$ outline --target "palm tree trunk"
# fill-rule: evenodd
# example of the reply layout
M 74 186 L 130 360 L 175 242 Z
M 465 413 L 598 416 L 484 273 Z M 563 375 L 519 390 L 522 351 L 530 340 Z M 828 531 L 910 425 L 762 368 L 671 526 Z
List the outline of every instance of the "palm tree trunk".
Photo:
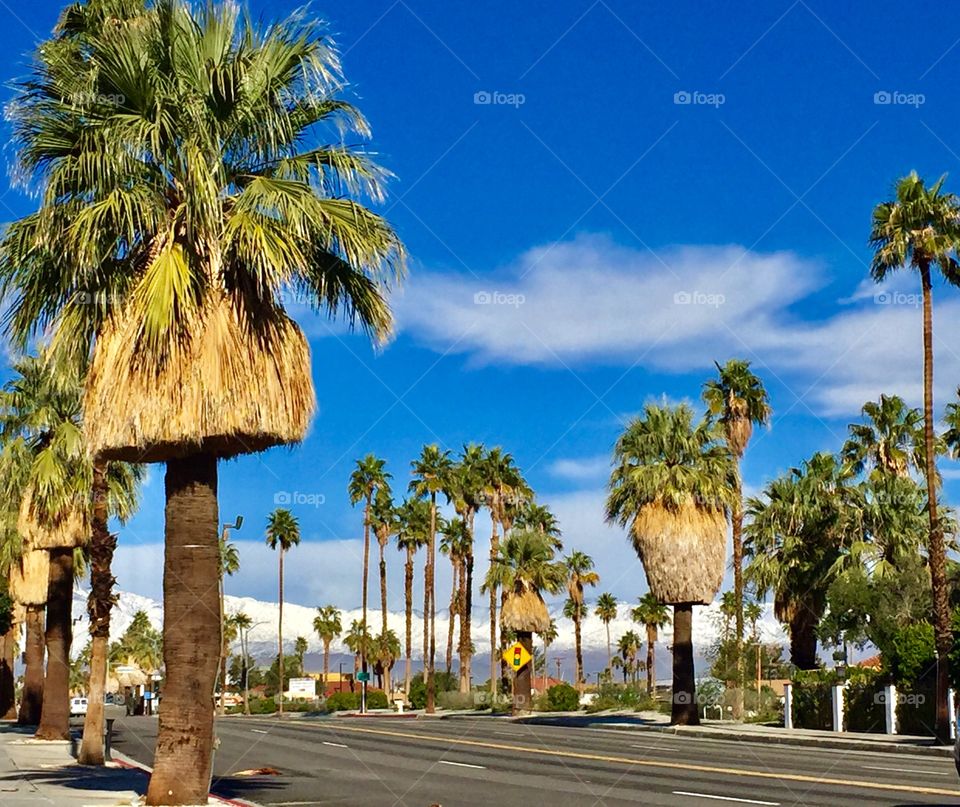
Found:
M 283 603 L 284 599 L 283 588 L 284 575 L 283 566 L 283 560 L 284 550 L 282 544 L 279 549 L 279 603 L 278 626 L 278 704 L 278 714 L 281 719 L 283 715 L 284 675 L 284 655 L 282 633 L 283 611 Z M 366 592 L 364 592 L 364 605 L 366 601 Z M 366 617 L 364 611 L 364 625 Z
M 790 644 L 791 662 L 800 670 L 815 670 L 818 666 L 816 629 L 819 622 L 819 616 L 810 609 L 801 605 L 790 621 Z
M 576 673 L 576 686 L 582 693 L 583 689 L 583 671 L 582 654 L 581 631 L 581 621 L 579 615 L 579 604 L 577 604 L 578 611 L 574 617 L 575 639 Z
M 380 582 L 381 607 L 382 615 L 382 628 L 381 633 L 385 638 L 388 629 L 387 618 L 387 568 L 384 551 L 386 546 L 382 542 L 380 545 L 380 558 L 379 562 Z
M 468 694 L 471 690 L 472 645 L 471 638 L 473 570 L 474 562 L 473 543 L 474 527 L 474 517 L 472 511 L 469 516 L 468 525 L 470 539 L 467 554 L 464 560 L 464 569 L 460 611 L 460 635 L 459 639 L 460 675 L 459 692 Z
M 241 634 L 241 651 L 243 655 L 242 667 L 241 668 L 243 677 L 244 697 L 244 714 L 250 716 L 249 679 L 249 656 L 247 647 L 248 637 L 248 633 L 244 630 Z
M 221 625 L 221 644 L 219 654 L 219 681 L 220 699 L 218 707 L 218 712 L 221 716 L 225 715 L 225 704 L 227 668 L 227 658 L 225 612 L 224 572 L 221 564 L 218 584 L 219 604 L 219 610 Z M 226 529 L 220 543 L 223 544 L 226 539 Z
M 489 623 L 490 645 L 490 679 L 491 707 L 495 704 L 498 691 L 498 667 L 499 655 L 497 639 L 497 586 L 491 586 L 489 592 Z M 490 569 L 494 567 L 499 548 L 498 522 L 495 516 L 491 511 L 492 530 L 490 545 Z
M 70 738 L 69 720 L 70 716 L 70 649 L 72 638 L 73 562 L 74 549 L 70 547 L 50 550 L 50 557 L 46 635 L 47 664 L 41 720 L 35 736 L 42 740 L 66 740 Z
M 92 492 L 93 510 L 90 547 L 91 589 L 87 605 L 90 626 L 91 648 L 87 711 L 84 722 L 83 737 L 78 757 L 78 764 L 103 766 L 104 762 L 103 740 L 104 730 L 104 716 L 103 705 L 107 668 L 107 658 L 111 613 L 114 599 L 113 588 L 115 581 L 111 568 L 117 541 L 116 536 L 110 534 L 108 528 L 106 465 L 98 462 L 94 467 Z
M 17 723 L 22 726 L 38 725 L 40 721 L 43 701 L 44 671 L 44 654 L 45 648 L 43 630 L 43 618 L 45 606 L 28 606 L 26 610 L 25 625 L 25 667 L 23 688 Z
M 655 626 L 647 624 L 647 694 L 653 696 L 655 688 L 655 646 L 657 639 L 657 631 Z
M 453 561 L 453 577 L 449 610 L 448 632 L 445 665 L 446 673 L 449 675 L 452 669 L 453 649 L 453 641 L 455 630 L 455 625 L 457 610 L 457 604 L 459 589 L 459 564 Z
M 431 492 L 431 509 L 427 564 L 427 587 L 429 594 L 430 605 L 429 610 L 429 651 L 427 661 L 426 690 L 426 714 L 433 714 L 435 710 L 435 679 L 434 675 L 435 657 L 435 545 L 436 519 L 436 494 Z
M 213 701 L 222 626 L 219 618 L 216 580 L 219 573 L 217 459 L 211 454 L 200 454 L 167 462 L 165 481 L 165 526 L 163 651 L 165 679 L 153 771 L 145 800 L 148 805 L 185 805 L 206 803 L 211 777 L 214 714 Z
M 17 716 L 16 710 L 14 668 L 15 646 L 17 638 L 18 625 L 12 624 L 0 642 L 1 651 L 0 656 L 0 720 L 14 720 Z
M 699 725 L 699 719 L 697 708 L 695 686 L 695 674 L 692 641 L 692 604 L 679 604 L 674 606 L 673 678 L 673 691 L 671 721 L 671 725 Z
M 612 651 L 610 631 L 610 621 L 605 621 L 607 648 L 608 651 L 606 664 L 609 669 L 611 663 L 612 657 Z
M 953 644 L 947 590 L 945 546 L 937 509 L 937 482 L 934 431 L 932 322 L 932 288 L 929 263 L 925 262 L 920 265 L 923 296 L 923 347 L 925 469 L 928 498 L 929 537 L 929 559 L 933 604 L 933 616 L 937 657 L 937 690 L 935 731 L 939 740 L 949 742 L 950 722 L 947 705 L 947 695 L 949 684 L 948 657 Z
M 362 580 L 362 637 L 360 649 L 361 663 L 361 669 L 365 674 L 368 668 L 367 666 L 366 647 L 368 631 L 367 613 L 368 591 L 368 578 L 370 547 L 370 520 L 371 498 L 372 494 L 368 494 L 366 500 L 364 511 L 364 540 Z M 365 712 L 365 696 L 361 696 L 361 712 Z M 366 693 L 366 682 L 361 682 L 361 692 Z
M 736 491 L 732 511 L 732 531 L 735 613 L 735 671 L 736 678 L 732 708 L 734 720 L 743 719 L 745 679 L 744 652 L 744 617 L 743 556 L 742 528 L 743 522 L 742 499 L 742 485 L 740 479 L 739 460 L 735 460 Z
M 514 683 L 513 714 L 518 714 L 530 711 L 532 707 L 532 697 L 531 674 L 533 667 L 532 661 L 516 672 Z M 532 658 L 533 654 L 533 636 L 531 632 L 523 631 L 517 631 L 517 641 L 525 648 Z
M 414 570 L 414 547 L 408 546 L 405 567 L 405 660 L 405 666 L 404 689 L 405 695 L 409 696 L 412 673 L 412 605 Z

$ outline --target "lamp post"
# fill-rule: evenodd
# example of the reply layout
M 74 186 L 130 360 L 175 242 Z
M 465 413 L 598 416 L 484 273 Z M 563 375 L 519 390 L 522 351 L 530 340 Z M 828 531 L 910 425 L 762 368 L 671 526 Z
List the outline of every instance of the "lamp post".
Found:
M 233 524 L 223 524 L 219 548 L 220 552 L 219 565 L 219 582 L 220 618 L 221 644 L 220 653 L 220 690 L 219 715 L 225 715 L 226 676 L 226 658 L 227 652 L 225 630 L 224 631 L 225 612 L 224 563 L 223 555 L 227 542 L 229 530 L 238 530 L 242 527 L 243 515 L 238 515 Z

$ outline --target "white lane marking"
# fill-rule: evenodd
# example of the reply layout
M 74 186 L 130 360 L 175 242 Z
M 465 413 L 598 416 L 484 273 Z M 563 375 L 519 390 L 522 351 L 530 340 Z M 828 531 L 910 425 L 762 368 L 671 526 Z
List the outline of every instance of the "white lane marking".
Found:
M 894 768 L 882 766 L 871 766 L 865 765 L 860 767 L 865 769 L 883 771 L 903 773 L 913 773 L 925 775 L 934 775 L 948 776 L 953 775 L 946 772 L 915 769 Z
M 349 747 L 345 744 L 333 742 L 323 741 L 322 744 L 329 746 L 341 748 L 347 748 Z
M 268 734 L 269 732 L 265 730 L 255 729 L 251 729 L 252 732 L 257 733 L 264 734 Z
M 484 766 L 443 760 L 439 760 L 439 764 L 443 764 L 461 767 L 476 769 L 486 769 L 486 767 Z
M 717 800 L 760 805 L 770 805 L 770 807 L 779 807 L 780 803 L 776 802 L 748 799 L 684 791 L 671 791 L 676 795 L 680 795 L 689 796 L 707 799 Z
M 639 749 L 653 750 L 662 751 L 667 751 L 671 750 L 659 746 L 649 745 L 632 745 L 631 747 Z

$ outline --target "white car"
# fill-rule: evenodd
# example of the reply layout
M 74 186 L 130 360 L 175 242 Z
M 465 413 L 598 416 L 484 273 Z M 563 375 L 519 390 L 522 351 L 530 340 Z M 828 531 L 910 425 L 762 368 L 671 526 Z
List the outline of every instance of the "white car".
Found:
M 73 697 L 70 702 L 70 716 L 85 716 L 87 712 L 88 700 L 86 697 Z

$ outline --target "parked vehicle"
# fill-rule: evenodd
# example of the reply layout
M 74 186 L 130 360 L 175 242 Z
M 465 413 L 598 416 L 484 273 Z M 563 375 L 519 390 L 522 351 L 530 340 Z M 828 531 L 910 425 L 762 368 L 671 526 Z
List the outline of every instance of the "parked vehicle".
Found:
M 73 697 L 70 702 L 70 716 L 85 716 L 87 712 L 88 700 L 86 697 Z

